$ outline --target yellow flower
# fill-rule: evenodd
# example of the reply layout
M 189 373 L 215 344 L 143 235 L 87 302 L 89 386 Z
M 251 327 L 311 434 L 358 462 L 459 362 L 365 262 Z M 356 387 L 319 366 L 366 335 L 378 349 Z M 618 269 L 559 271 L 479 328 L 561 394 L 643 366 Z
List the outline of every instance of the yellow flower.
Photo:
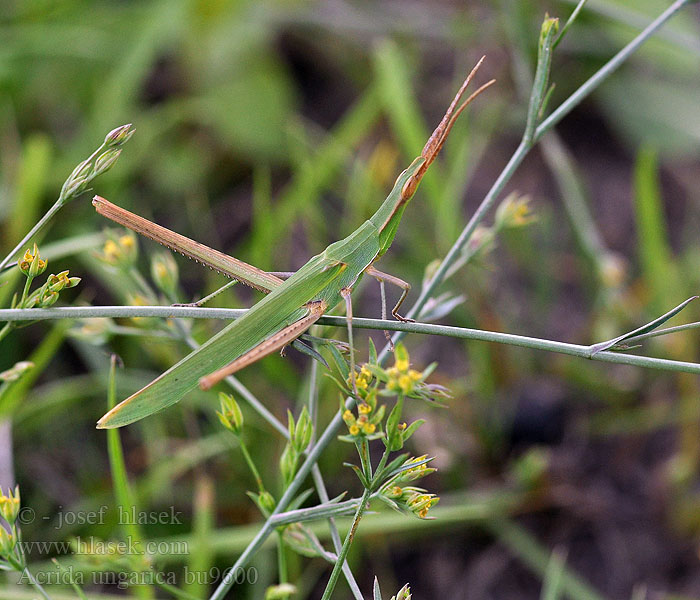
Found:
M 119 246 L 112 240 L 110 239 L 105 242 L 103 249 L 103 254 L 105 259 L 109 262 L 115 262 L 118 260 L 120 253 Z
M 365 403 L 361 403 L 358 407 L 358 412 L 361 414 L 366 414 L 371 412 L 372 408 L 369 404 Z
M 351 435 L 355 436 L 359 434 L 360 433 L 360 429 L 358 425 L 354 424 L 349 427 L 349 431 Z
M 398 359 L 395 364 L 396 369 L 401 372 L 405 372 L 408 370 L 409 366 L 409 361 L 406 359 Z
M 413 391 L 413 381 L 411 377 L 407 375 L 402 375 L 398 380 L 398 384 L 400 388 L 403 392 L 407 394 Z
M 119 244 L 123 247 L 127 249 L 130 249 L 134 247 L 135 241 L 133 237 L 129 235 L 124 235 L 119 238 Z
M 375 432 L 376 428 L 376 425 L 372 423 L 366 423 L 363 427 L 363 431 L 364 433 L 369 435 Z

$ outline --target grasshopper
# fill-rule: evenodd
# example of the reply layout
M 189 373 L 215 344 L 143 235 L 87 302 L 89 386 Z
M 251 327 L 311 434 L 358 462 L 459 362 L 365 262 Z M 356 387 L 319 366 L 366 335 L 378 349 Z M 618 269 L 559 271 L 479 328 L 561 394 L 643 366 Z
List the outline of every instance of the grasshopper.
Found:
M 286 279 L 267 272 L 166 229 L 96 196 L 92 201 L 98 213 L 116 222 L 239 281 L 268 294 L 241 317 L 226 327 L 142 389 L 123 401 L 103 416 L 97 423 L 97 428 L 116 428 L 132 423 L 174 404 L 198 385 L 207 390 L 229 375 L 291 343 L 302 334 L 328 310 L 345 301 L 350 346 L 351 379 L 355 372 L 352 348 L 352 307 L 350 292 L 363 273 L 401 288 L 401 296 L 391 312 L 396 319 L 405 320 L 398 311 L 410 288 L 408 283 L 375 269 L 374 264 L 390 247 L 407 204 L 425 173 L 440 151 L 457 117 L 478 95 L 496 81 L 491 80 L 480 87 L 465 100 L 461 99 L 483 61 L 483 56 L 466 78 L 441 121 L 430 137 L 420 155 L 398 177 L 390 193 L 373 216 L 347 237 L 332 244 Z

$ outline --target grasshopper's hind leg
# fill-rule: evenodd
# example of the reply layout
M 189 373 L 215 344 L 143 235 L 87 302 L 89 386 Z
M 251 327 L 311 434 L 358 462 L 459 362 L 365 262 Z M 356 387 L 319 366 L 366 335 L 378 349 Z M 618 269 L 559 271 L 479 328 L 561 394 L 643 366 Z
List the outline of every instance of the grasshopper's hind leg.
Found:
M 327 309 L 327 303 L 323 301 L 314 301 L 305 305 L 309 310 L 307 315 L 282 329 L 269 338 L 263 341 L 226 366 L 200 379 L 199 384 L 201 389 L 207 390 L 226 377 L 285 346 L 298 337 L 320 318 Z

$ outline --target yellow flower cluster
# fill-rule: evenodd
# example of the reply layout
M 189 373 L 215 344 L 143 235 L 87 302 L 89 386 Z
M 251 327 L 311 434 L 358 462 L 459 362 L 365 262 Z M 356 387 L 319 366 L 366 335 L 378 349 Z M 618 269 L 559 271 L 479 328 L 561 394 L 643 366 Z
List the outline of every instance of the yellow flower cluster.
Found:
M 355 387 L 359 393 L 366 392 L 373 376 L 366 366 L 363 366 L 360 371 L 355 378 Z M 350 375 L 347 379 L 348 386 L 352 387 L 352 378 Z
M 439 497 L 421 488 L 410 486 L 403 487 L 397 485 L 386 488 L 383 492 L 384 496 L 396 502 L 399 507 L 412 513 L 418 517 L 423 519 L 427 517 L 429 509 L 434 506 L 439 502 Z
M 376 424 L 370 421 L 370 414 L 372 411 L 372 407 L 366 403 L 362 403 L 358 405 L 358 414 L 357 418 L 352 411 L 348 409 L 343 412 L 343 419 L 348 427 L 349 434 L 353 436 L 368 435 L 375 433 L 376 429 Z
M 409 368 L 409 362 L 407 358 L 397 358 L 394 366 L 386 370 L 389 379 L 386 385 L 388 390 L 399 391 L 407 395 L 413 392 L 415 387 L 415 383 L 421 380 L 422 375 L 419 371 Z

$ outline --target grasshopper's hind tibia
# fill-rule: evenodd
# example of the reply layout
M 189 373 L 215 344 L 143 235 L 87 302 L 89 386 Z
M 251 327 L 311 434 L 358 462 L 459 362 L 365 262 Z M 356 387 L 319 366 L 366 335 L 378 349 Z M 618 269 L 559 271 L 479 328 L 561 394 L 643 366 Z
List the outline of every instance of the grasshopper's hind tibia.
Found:
M 309 311 L 307 315 L 299 320 L 292 323 L 256 346 L 226 366 L 200 379 L 199 384 L 201 389 L 207 390 L 226 377 L 270 354 L 280 349 L 298 337 L 322 316 L 328 307 L 326 301 L 314 301 L 307 304 Z

